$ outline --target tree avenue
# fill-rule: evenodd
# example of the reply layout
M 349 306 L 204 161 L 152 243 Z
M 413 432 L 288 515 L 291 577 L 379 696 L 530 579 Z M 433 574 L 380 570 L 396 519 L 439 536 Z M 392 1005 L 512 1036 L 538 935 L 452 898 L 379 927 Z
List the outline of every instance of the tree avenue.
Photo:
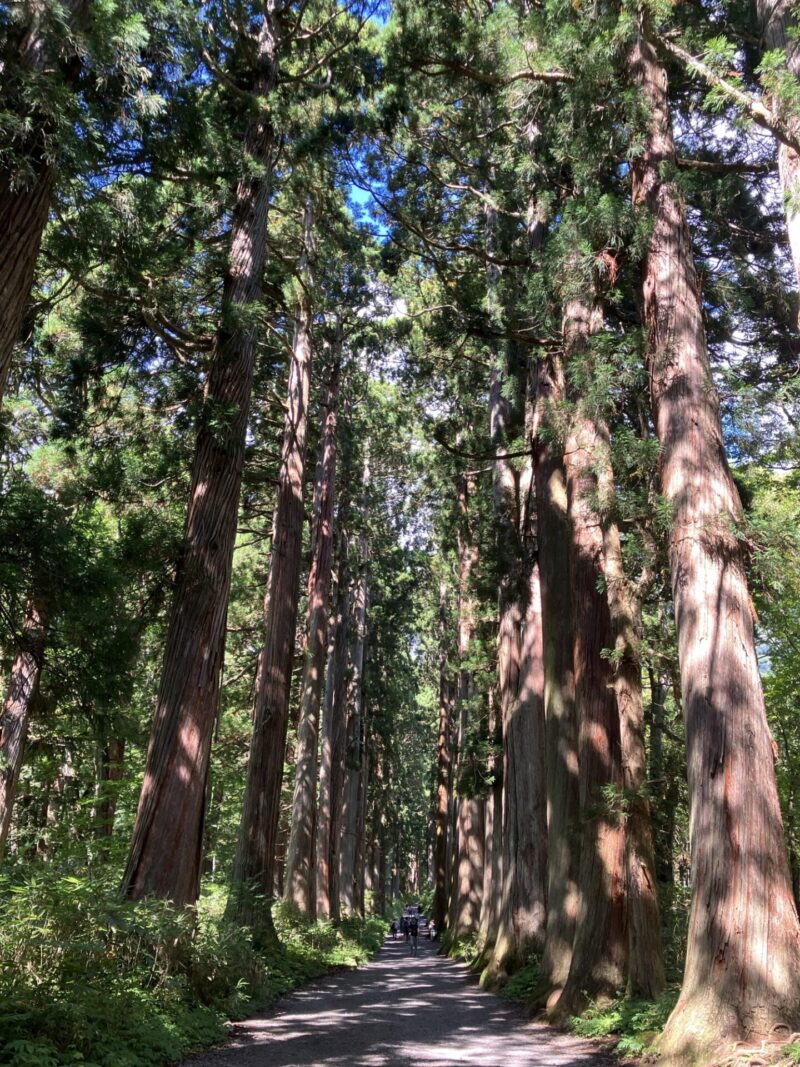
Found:
M 521 0 L 264 0 L 24 1 L 0 11 L 0 778 L 0 1063 L 171 1063 L 223 1036 L 225 1025 L 333 966 L 365 960 L 409 902 L 432 919 L 438 946 L 541 1016 L 672 1067 L 800 1059 L 800 691 L 800 447 L 798 237 L 800 94 L 796 14 L 792 4 L 562 4 Z

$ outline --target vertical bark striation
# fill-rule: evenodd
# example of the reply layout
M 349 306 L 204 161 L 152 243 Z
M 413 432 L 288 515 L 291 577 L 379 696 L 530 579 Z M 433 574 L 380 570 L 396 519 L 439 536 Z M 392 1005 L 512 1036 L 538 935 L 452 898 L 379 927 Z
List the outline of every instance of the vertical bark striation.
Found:
M 493 452 L 493 494 L 500 579 L 498 593 L 499 620 L 497 689 L 502 731 L 502 789 L 494 789 L 487 803 L 487 829 L 482 930 L 492 950 L 487 972 L 488 977 L 507 971 L 543 945 L 546 908 L 546 827 L 544 793 L 544 706 L 540 590 L 533 546 L 532 471 L 529 463 L 523 479 L 507 458 L 511 409 L 506 393 L 510 377 L 506 358 L 496 346 L 491 353 L 490 436 Z M 499 269 L 491 263 L 487 267 L 487 297 L 490 315 L 500 327 Z M 495 253 L 496 218 L 494 208 L 486 207 L 486 242 L 489 253 Z M 486 893 L 491 895 L 491 907 L 487 906 Z M 531 235 L 532 248 L 538 243 Z
M 366 709 L 362 714 L 360 778 L 355 840 L 354 907 L 355 913 L 363 917 L 365 913 L 367 850 L 367 816 L 370 764 L 370 750 L 368 742 L 369 732 L 369 720 Z
M 542 965 L 544 999 L 549 1005 L 557 1000 L 569 973 L 578 903 L 577 877 L 580 848 L 578 829 L 578 752 L 574 681 L 570 562 L 566 481 L 563 466 L 551 441 L 555 427 L 555 410 L 563 400 L 565 388 L 560 361 L 553 354 L 536 368 L 535 453 L 534 471 L 536 498 L 538 557 L 542 599 L 548 836 L 548 909 Z
M 223 289 L 222 315 L 210 366 L 193 465 L 183 551 L 177 573 L 160 683 L 134 831 L 122 888 L 133 899 L 152 894 L 182 905 L 195 902 L 199 891 L 206 786 L 214 723 L 216 719 L 247 426 L 257 344 L 255 308 L 262 291 L 274 132 L 268 112 L 260 106 L 249 122 L 244 139 L 244 175 L 237 185 L 232 215 L 229 260 Z M 253 89 L 258 98 L 267 98 L 276 85 L 279 31 L 275 2 L 266 3 Z M 223 426 L 218 423 L 220 411 L 230 412 Z
M 9 832 L 29 724 L 31 705 L 37 693 L 44 657 L 47 626 L 46 615 L 42 600 L 34 595 L 29 602 L 16 656 L 11 669 L 7 694 L 0 723 L 0 857 L 4 849 Z
M 465 662 L 474 633 L 475 622 L 471 586 L 472 573 L 477 561 L 477 549 L 473 543 L 470 519 L 470 499 L 473 489 L 467 475 L 460 475 L 457 484 L 459 512 L 458 562 L 458 618 L 457 651 L 459 665 L 456 699 L 458 722 L 454 780 L 457 792 L 454 808 L 454 818 L 452 880 L 447 924 L 450 938 L 454 941 L 476 934 L 480 924 L 483 889 L 484 852 L 484 805 L 479 798 L 461 794 L 461 785 L 466 769 L 466 746 L 471 688 L 471 672 Z
M 369 556 L 366 535 L 361 536 L 361 567 L 355 583 L 352 608 L 354 628 L 351 658 L 351 673 L 348 689 L 348 706 L 339 863 L 339 914 L 350 917 L 356 913 L 356 875 L 358 844 L 359 801 L 362 783 L 363 705 L 363 675 L 367 633 L 368 587 L 367 569 Z M 365 473 L 365 484 L 369 477 Z
M 614 645 L 607 596 L 597 587 L 604 570 L 602 529 L 596 507 L 598 485 L 594 464 L 597 441 L 594 423 L 578 406 L 572 418 L 565 446 L 569 514 L 571 530 L 570 564 L 574 633 L 574 662 L 576 705 L 578 714 L 580 811 L 582 835 L 579 875 L 580 904 L 575 930 L 570 971 L 556 1009 L 559 1015 L 581 1011 L 587 998 L 615 996 L 624 986 L 627 962 L 624 825 L 619 807 L 622 789 L 622 768 L 620 727 L 609 661 L 602 653 Z M 575 296 L 565 304 L 563 328 L 565 347 L 569 359 L 580 355 L 600 321 L 597 311 Z
M 265 640 L 260 654 L 255 690 L 253 726 L 242 815 L 233 872 L 232 910 L 239 921 L 269 938 L 273 932 L 269 905 L 264 900 L 273 894 L 275 856 L 289 712 L 289 703 L 297 619 L 304 512 L 303 497 L 312 347 L 312 311 L 310 299 L 313 216 L 310 199 L 306 204 L 304 222 L 304 251 L 300 266 L 300 279 L 292 354 L 290 361 L 286 410 L 277 500 L 274 515 L 272 551 L 264 609 Z
M 337 440 L 337 408 L 340 368 L 338 355 L 332 371 L 324 411 L 314 502 L 314 541 L 309 579 L 308 635 L 298 730 L 298 746 L 286 878 L 286 897 L 304 914 L 315 914 L 314 856 L 319 718 L 327 649 L 327 625 L 333 556 L 333 514 Z
M 518 692 L 508 723 L 507 815 L 505 823 L 505 841 L 510 918 L 514 937 L 514 951 L 511 963 L 521 965 L 532 951 L 542 952 L 546 931 L 548 850 L 545 757 L 544 676 L 543 626 L 539 564 L 534 559 L 529 569 L 525 609 L 521 624 Z
M 650 805 L 646 789 L 647 769 L 640 647 L 641 607 L 639 597 L 625 575 L 620 534 L 614 515 L 614 489 L 608 430 L 603 421 L 594 419 L 597 441 L 594 463 L 598 478 L 602 512 L 604 573 L 614 641 L 613 681 L 620 727 L 626 818 L 625 831 L 628 941 L 628 992 L 634 996 L 655 999 L 665 988 L 666 982 L 661 937 L 660 913 L 657 892 L 655 856 Z
M 670 175 L 674 149 L 665 71 L 644 31 L 638 35 L 629 58 L 631 80 L 639 87 L 650 113 L 644 150 L 632 164 L 634 205 L 647 211 L 653 223 L 643 273 L 643 305 L 653 408 L 661 452 L 661 489 L 673 512 L 669 548 L 686 730 L 691 819 L 692 891 L 686 963 L 681 994 L 660 1045 L 667 1061 L 718 1062 L 720 1045 L 731 1040 L 757 1041 L 788 1035 L 800 1026 L 800 929 L 792 895 L 768 726 L 754 643 L 753 616 L 740 543 L 735 532 L 743 512 L 725 455 L 718 399 L 709 364 L 699 292 L 684 204 Z
M 346 726 L 347 656 L 349 624 L 349 573 L 347 564 L 348 544 L 345 513 L 347 509 L 340 506 L 336 604 L 334 616 L 334 634 L 328 658 L 320 765 L 319 799 L 316 829 L 316 913 L 319 920 L 338 916 L 338 849 Z
M 440 586 L 440 640 L 439 663 L 439 712 L 437 746 L 437 772 L 434 849 L 434 894 L 432 908 L 432 918 L 438 930 L 443 929 L 447 913 L 448 834 L 449 826 L 449 799 L 452 787 L 452 758 L 450 742 L 453 707 L 453 686 L 449 671 L 449 659 L 450 641 L 448 631 L 447 604 L 447 588 L 444 582 Z

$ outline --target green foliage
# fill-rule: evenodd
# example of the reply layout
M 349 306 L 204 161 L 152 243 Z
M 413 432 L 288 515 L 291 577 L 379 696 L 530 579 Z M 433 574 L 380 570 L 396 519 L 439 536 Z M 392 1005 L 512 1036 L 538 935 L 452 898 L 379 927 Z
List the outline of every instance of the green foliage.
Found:
M 476 933 L 476 935 L 455 940 L 449 940 L 445 934 L 444 944 L 447 954 L 452 959 L 464 962 L 471 965 L 481 958 L 481 947 Z
M 163 902 L 123 902 L 107 876 L 60 875 L 48 867 L 36 864 L 32 873 L 3 878 L 0 889 L 0 1062 L 11 1067 L 45 1067 L 78 1063 L 106 1067 L 152 1067 L 180 1060 L 192 1051 L 225 1039 L 228 1019 L 240 1017 L 266 1005 L 293 988 L 336 967 L 362 964 L 382 943 L 384 925 L 378 920 L 351 919 L 341 925 L 298 922 L 277 908 L 276 922 L 285 943 L 268 957 L 254 951 L 248 934 L 224 919 L 225 894 L 215 890 L 202 898 L 196 912 L 179 913 Z
M 534 996 L 541 982 L 540 958 L 533 956 L 511 976 L 502 988 L 501 995 L 513 1000 L 528 1001 Z
M 623 1054 L 639 1055 L 645 1052 L 662 1030 L 677 1000 L 678 988 L 669 988 L 655 1001 L 640 1000 L 624 997 L 607 1004 L 589 1006 L 581 1016 L 570 1018 L 570 1026 L 579 1035 L 590 1038 L 603 1038 L 614 1036 L 617 1040 L 617 1051 Z

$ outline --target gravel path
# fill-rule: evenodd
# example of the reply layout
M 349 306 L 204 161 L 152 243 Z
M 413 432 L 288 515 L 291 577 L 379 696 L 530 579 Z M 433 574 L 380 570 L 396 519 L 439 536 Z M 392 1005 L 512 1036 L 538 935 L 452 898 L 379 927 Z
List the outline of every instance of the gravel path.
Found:
M 231 1044 L 191 1058 L 183 1067 L 386 1067 L 588 1067 L 611 1067 L 614 1061 L 587 1042 L 537 1023 L 530 1023 L 518 1007 L 480 989 L 463 965 L 438 957 L 433 946 L 421 940 L 418 958 L 410 957 L 405 943 L 388 941 L 372 962 L 360 970 L 333 975 L 282 999 L 271 1013 L 235 1025 Z

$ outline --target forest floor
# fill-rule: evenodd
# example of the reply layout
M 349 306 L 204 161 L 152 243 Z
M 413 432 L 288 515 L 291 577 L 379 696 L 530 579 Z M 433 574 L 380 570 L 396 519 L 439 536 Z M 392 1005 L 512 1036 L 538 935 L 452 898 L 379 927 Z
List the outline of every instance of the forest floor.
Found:
M 480 989 L 464 965 L 437 955 L 437 946 L 420 940 L 418 957 L 412 957 L 405 943 L 388 939 L 379 954 L 363 968 L 328 977 L 282 999 L 270 1012 L 235 1025 L 231 1042 L 220 1048 L 190 1058 L 183 1067 L 403 1067 L 609 1067 L 620 1064 L 588 1041 L 530 1021 L 521 1007 Z

